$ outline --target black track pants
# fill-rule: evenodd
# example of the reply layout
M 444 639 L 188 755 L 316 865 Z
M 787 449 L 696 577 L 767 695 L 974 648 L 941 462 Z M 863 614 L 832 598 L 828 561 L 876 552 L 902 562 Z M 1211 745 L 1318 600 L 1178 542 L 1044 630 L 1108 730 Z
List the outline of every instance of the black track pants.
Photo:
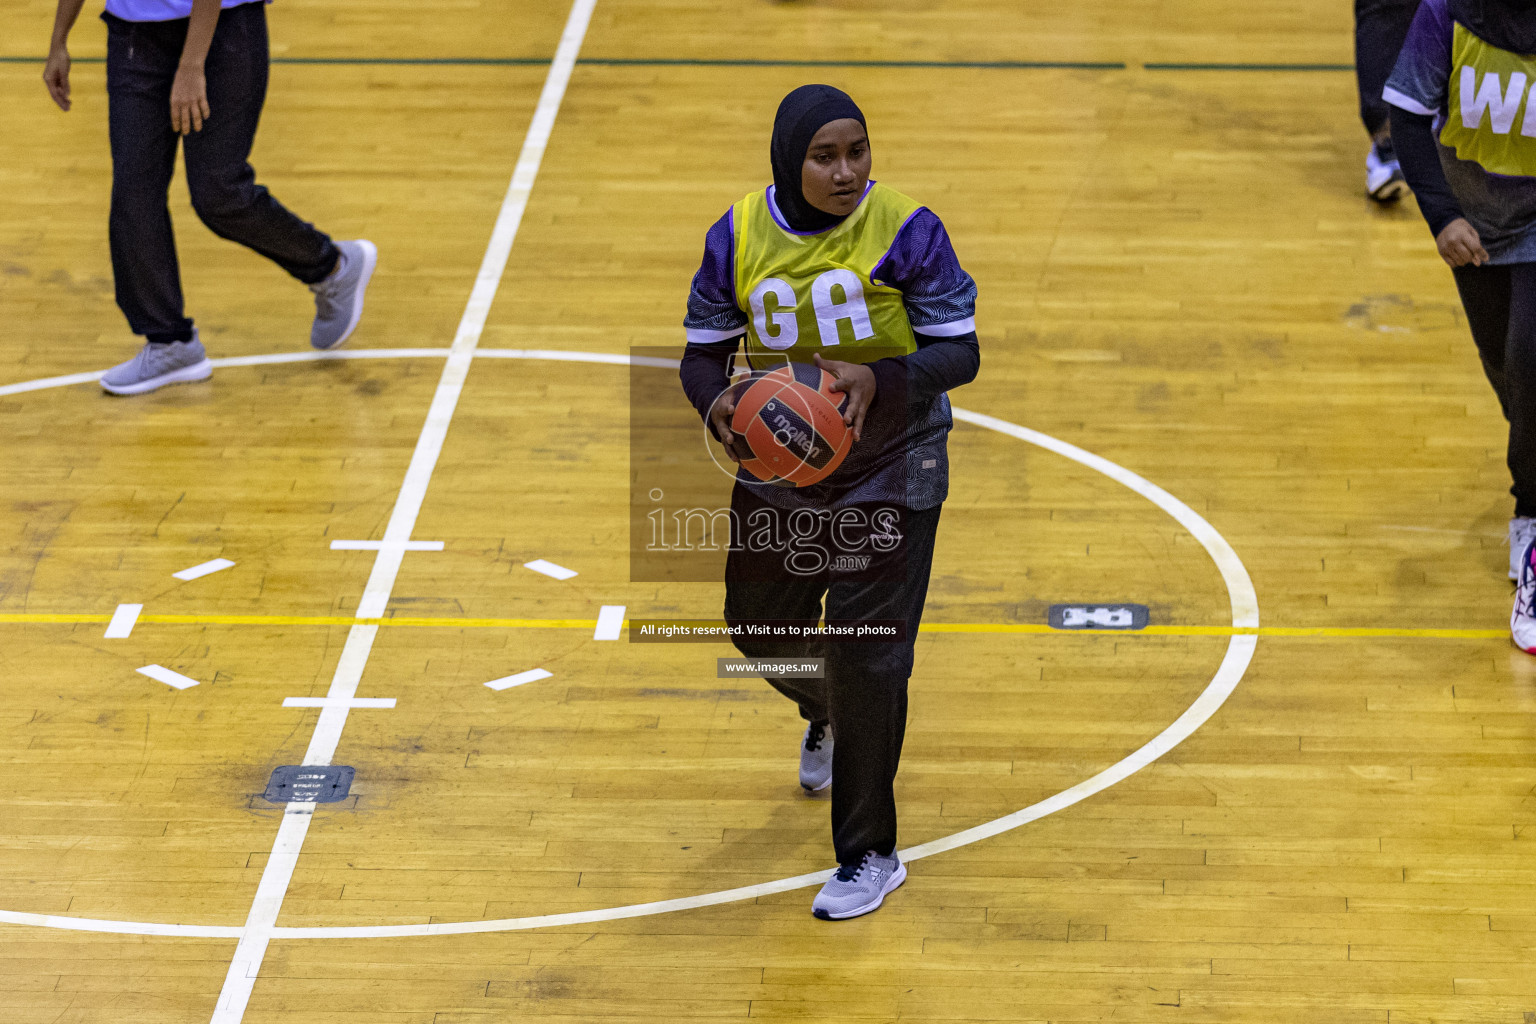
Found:
M 901 510 L 900 541 L 889 553 L 860 548 L 872 561 L 858 572 L 830 568 L 800 573 L 787 566 L 783 552 L 737 551 L 739 535 L 733 533 L 733 548 L 727 560 L 725 618 L 732 625 L 754 620 L 781 620 L 813 626 L 821 617 L 824 600 L 826 622 L 849 624 L 895 619 L 905 625 L 905 638 L 895 643 L 828 640 L 792 643 L 736 638 L 736 646 L 746 657 L 825 658 L 825 679 L 769 679 L 771 684 L 798 705 L 802 717 L 809 721 L 830 720 L 833 740 L 832 824 L 834 845 L 839 864 L 857 864 L 868 849 L 887 856 L 896 848 L 897 826 L 894 785 L 904 738 L 908 682 L 913 666 L 913 648 L 926 597 L 940 507 L 922 511 Z M 738 484 L 731 500 L 736 522 L 750 535 L 752 513 L 769 508 L 747 487 Z M 801 546 L 818 544 L 833 555 L 847 547 L 848 535 L 834 541 L 831 524 L 824 523 L 824 531 Z M 780 509 L 765 514 L 785 515 Z
M 1515 516 L 1536 517 L 1536 262 L 1504 265 L 1464 266 L 1453 271 L 1470 327 L 1487 376 L 1497 394 L 1509 427 L 1507 459 L 1513 482 L 1511 492 L 1516 500 Z
M 1355 0 L 1355 39 L 1356 69 L 1361 117 L 1367 132 L 1374 135 L 1388 124 L 1389 107 L 1382 98 L 1383 89 L 1396 61 L 1420 0 Z

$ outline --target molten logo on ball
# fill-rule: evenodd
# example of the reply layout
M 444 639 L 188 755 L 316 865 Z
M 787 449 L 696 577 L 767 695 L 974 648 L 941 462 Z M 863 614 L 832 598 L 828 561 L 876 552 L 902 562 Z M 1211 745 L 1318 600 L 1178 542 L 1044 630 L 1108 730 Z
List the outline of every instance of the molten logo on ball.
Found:
M 848 395 L 830 389 L 836 378 L 813 365 L 794 363 L 732 385 L 735 408 L 730 424 L 739 453 L 745 448 L 741 464 L 752 475 L 765 482 L 779 486 L 801 487 L 821 482 L 838 468 L 852 445 L 852 433 L 843 421 Z

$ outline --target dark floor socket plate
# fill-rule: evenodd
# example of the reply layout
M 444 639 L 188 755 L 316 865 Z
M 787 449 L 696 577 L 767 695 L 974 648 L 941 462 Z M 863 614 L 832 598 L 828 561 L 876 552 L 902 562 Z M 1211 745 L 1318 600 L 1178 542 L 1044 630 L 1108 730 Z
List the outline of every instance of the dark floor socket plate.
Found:
M 267 801 L 275 803 L 302 802 L 328 803 L 341 801 L 348 796 L 355 772 L 351 766 L 280 766 L 273 771 L 264 795 Z
M 1133 603 L 1085 602 L 1072 604 L 1055 604 L 1050 606 L 1048 614 L 1048 624 L 1055 629 L 1115 629 L 1136 630 L 1145 629 L 1149 620 L 1149 610 L 1147 606 Z

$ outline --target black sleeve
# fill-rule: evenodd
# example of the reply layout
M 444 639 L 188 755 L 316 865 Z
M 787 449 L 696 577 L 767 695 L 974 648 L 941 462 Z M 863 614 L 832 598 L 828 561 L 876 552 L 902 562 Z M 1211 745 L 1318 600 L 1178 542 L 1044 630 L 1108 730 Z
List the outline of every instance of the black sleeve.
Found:
M 687 397 L 713 434 L 713 426 L 709 421 L 708 412 L 715 399 L 729 386 L 731 360 L 739 345 L 739 339 L 731 339 L 722 343 L 687 343 L 679 368 L 680 379 Z
M 876 377 L 876 394 L 906 392 L 906 405 L 926 405 L 939 395 L 974 380 L 979 370 L 979 341 L 975 331 L 950 338 L 915 334 L 919 350 L 909 355 L 878 360 L 870 365 Z
M 1392 142 L 1405 178 L 1413 191 L 1420 210 L 1435 238 L 1451 222 L 1464 216 L 1458 202 L 1445 177 L 1433 131 L 1433 119 L 1395 106 L 1390 110 Z

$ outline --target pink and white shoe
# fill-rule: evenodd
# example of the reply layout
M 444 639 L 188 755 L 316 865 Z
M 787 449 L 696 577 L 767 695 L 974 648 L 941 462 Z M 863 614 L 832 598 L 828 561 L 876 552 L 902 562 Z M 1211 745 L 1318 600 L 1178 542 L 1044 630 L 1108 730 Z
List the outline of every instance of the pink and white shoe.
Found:
M 1519 563 L 1520 571 L 1510 622 L 1511 634 L 1515 645 L 1528 653 L 1536 654 L 1536 564 L 1532 563 L 1536 555 L 1536 539 L 1526 544 Z

